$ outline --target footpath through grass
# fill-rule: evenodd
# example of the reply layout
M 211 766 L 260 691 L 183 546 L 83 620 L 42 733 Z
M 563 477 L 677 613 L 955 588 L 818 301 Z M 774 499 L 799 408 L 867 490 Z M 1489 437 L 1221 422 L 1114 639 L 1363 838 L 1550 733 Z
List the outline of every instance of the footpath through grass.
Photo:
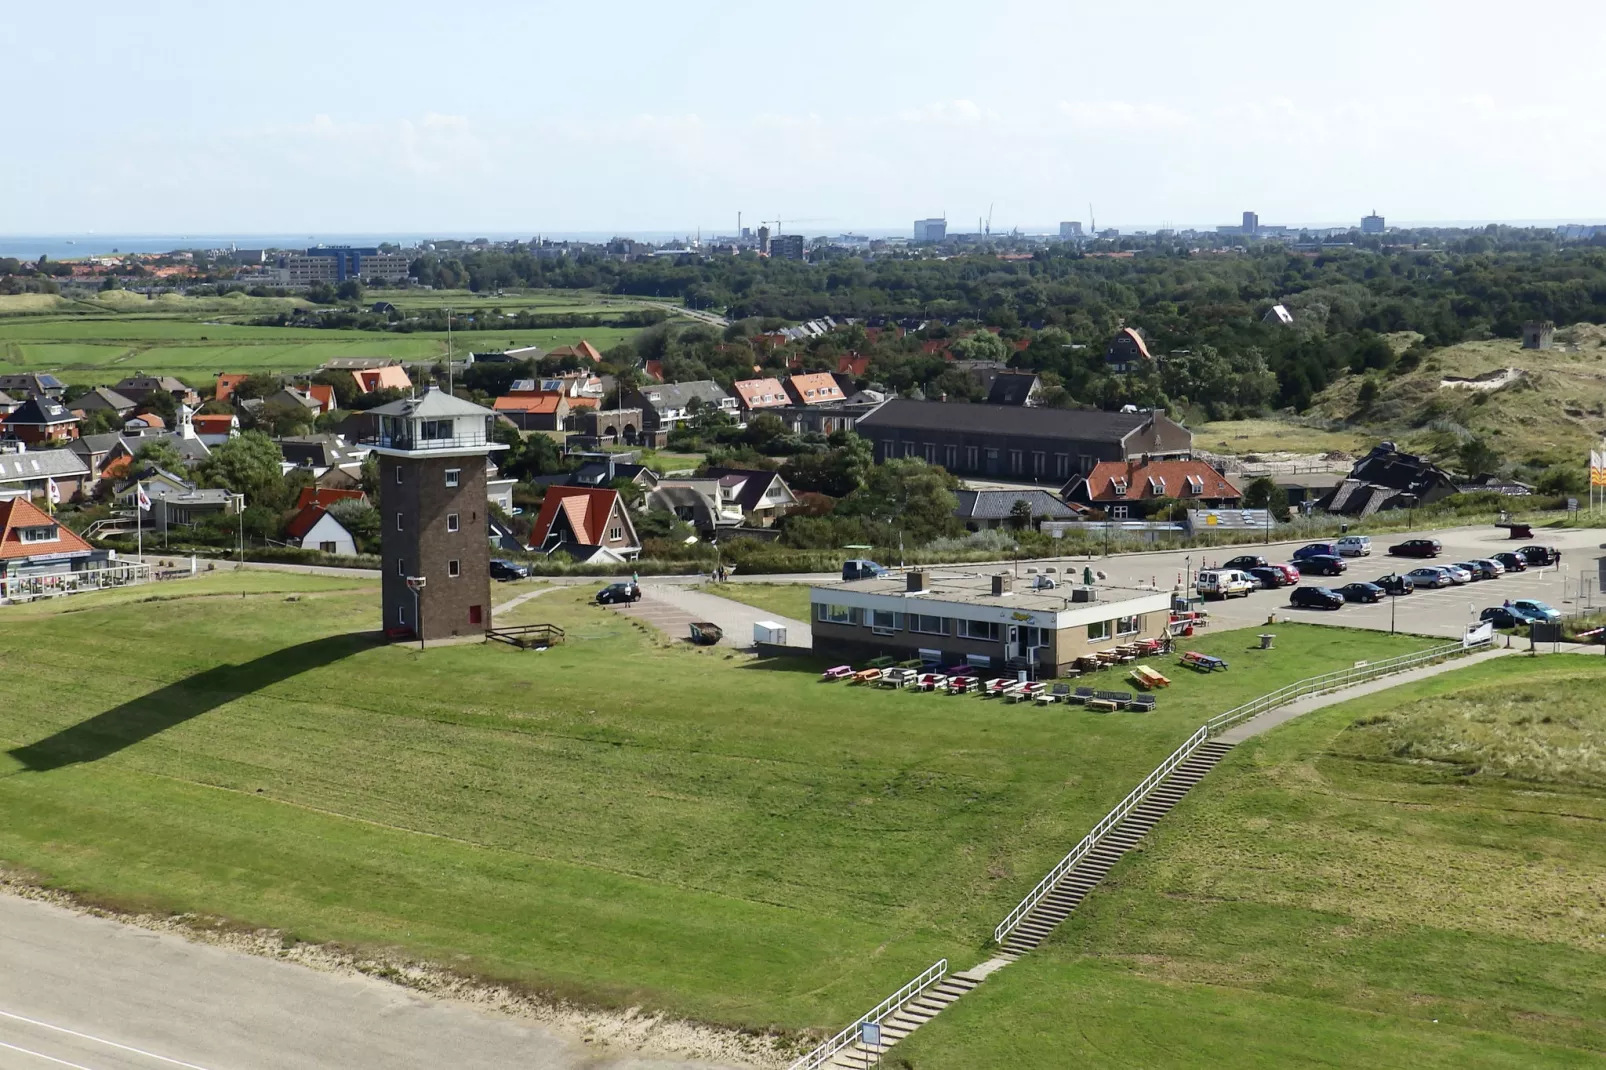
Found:
M 0 672 L 19 682 L 0 709 L 0 861 L 82 895 L 114 904 L 217 915 L 315 940 L 388 948 L 476 973 L 602 1003 L 647 1005 L 730 1025 L 837 1028 L 938 957 L 975 958 L 998 919 L 1087 828 L 1205 717 L 1295 678 L 1425 645 L 1425 640 L 1288 624 L 1275 651 L 1256 651 L 1250 633 L 1220 632 L 1196 644 L 1233 662 L 1231 672 L 1199 677 L 1178 670 L 1153 715 L 1112 715 L 818 684 L 815 666 L 691 648 L 587 601 L 591 588 L 554 590 L 524 605 L 519 618 L 564 626 L 569 642 L 544 654 L 493 644 L 430 649 L 374 645 L 378 587 L 348 579 L 248 572 L 86 596 L 0 612 Z
M 1509 657 L 1313 713 L 1233 752 L 1048 942 L 912 1038 L 897 1056 L 920 1070 L 1070 1065 L 1093 1067 L 1599 1067 L 1606 1057 L 1606 719 L 1599 696 L 1606 679 L 1604 659 L 1562 654 L 1541 660 Z

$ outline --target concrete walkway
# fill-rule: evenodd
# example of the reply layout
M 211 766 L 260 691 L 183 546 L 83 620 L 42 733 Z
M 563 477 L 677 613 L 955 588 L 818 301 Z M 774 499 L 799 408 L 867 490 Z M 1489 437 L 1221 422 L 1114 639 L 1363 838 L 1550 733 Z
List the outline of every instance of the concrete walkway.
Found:
M 684 586 L 653 582 L 643 582 L 642 587 L 644 597 L 670 605 L 688 615 L 691 620 L 712 621 L 724 630 L 726 643 L 739 649 L 752 647 L 754 624 L 761 621 L 770 621 L 787 627 L 787 646 L 808 650 L 812 648 L 812 635 L 808 623 L 777 615 L 772 612 L 703 591 L 688 589 Z
M 1284 706 L 1268 711 L 1221 734 L 1217 739 L 1224 744 L 1236 744 L 1257 736 L 1311 711 L 1484 662 L 1493 658 L 1519 653 L 1515 650 L 1501 647 L 1404 672 L 1390 674 L 1334 692 L 1306 697 Z

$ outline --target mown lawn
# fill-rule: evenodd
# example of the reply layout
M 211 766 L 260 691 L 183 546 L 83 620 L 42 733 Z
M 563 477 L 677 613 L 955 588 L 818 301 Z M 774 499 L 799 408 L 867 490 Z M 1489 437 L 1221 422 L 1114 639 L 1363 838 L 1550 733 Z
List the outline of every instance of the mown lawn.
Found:
M 1606 710 L 1598 699 L 1606 674 L 1602 659 L 1561 654 L 1538 662 L 1512 656 L 1310 714 L 1234 752 L 1042 949 L 1002 973 L 898 1051 L 919 1070 L 1065 1065 L 1097 1067 L 1479 1067 L 1599 1066 L 1606 1057 Z
M 744 582 L 729 582 L 722 584 L 701 587 L 707 592 L 803 622 L 811 621 L 810 586 L 802 584 L 752 583 Z
M 1410 649 L 1421 640 L 1300 625 L 1281 628 L 1277 651 L 1253 651 L 1249 633 L 1220 632 L 1197 644 L 1234 662 L 1231 673 L 1177 677 L 1154 715 L 1108 715 L 818 684 L 812 669 L 689 646 L 587 602 L 591 588 L 553 590 L 521 608 L 518 620 L 548 620 L 568 630 L 567 645 L 541 654 L 486 644 L 418 650 L 373 644 L 378 590 L 365 581 L 245 572 L 0 612 L 0 671 L 16 682 L 0 718 L 0 861 L 97 901 L 223 916 L 307 939 L 380 947 L 600 1003 L 637 1003 L 733 1025 L 838 1028 L 937 957 L 974 958 L 998 917 L 1133 783 L 1207 715 L 1300 676 Z

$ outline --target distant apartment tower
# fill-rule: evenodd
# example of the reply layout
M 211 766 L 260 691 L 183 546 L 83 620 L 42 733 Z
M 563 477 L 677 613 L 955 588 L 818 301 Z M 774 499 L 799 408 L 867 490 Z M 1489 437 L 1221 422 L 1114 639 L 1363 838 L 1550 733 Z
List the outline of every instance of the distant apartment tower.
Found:
M 771 233 L 768 226 L 760 226 L 757 233 L 757 250 L 760 256 L 767 256 L 771 255 Z
M 803 235 L 776 235 L 770 239 L 770 257 L 776 258 L 802 261 L 805 257 L 805 244 Z
M 1526 321 L 1522 327 L 1522 349 L 1546 350 L 1552 348 L 1555 325 L 1553 321 Z
M 1242 222 L 1241 229 L 1244 234 L 1249 235 L 1257 234 L 1260 228 L 1258 213 L 1251 211 L 1246 211 L 1242 213 Z
M 918 242 L 943 242 L 946 237 L 946 220 L 942 218 L 932 218 L 915 221 L 913 231 L 913 241 Z
M 1385 230 L 1385 219 L 1380 215 L 1376 214 L 1374 209 L 1374 213 L 1363 217 L 1360 224 L 1361 234 L 1382 234 Z
M 388 282 L 406 281 L 410 265 L 407 256 L 400 253 L 382 252 L 376 248 L 360 248 L 344 246 L 310 248 L 303 254 L 286 256 L 282 265 L 287 274 L 287 281 L 293 284 L 308 284 L 316 282 L 339 283 L 351 279 L 381 279 Z
M 1078 221 L 1070 221 L 1059 223 L 1059 237 L 1063 240 L 1071 240 L 1083 238 L 1082 224 Z

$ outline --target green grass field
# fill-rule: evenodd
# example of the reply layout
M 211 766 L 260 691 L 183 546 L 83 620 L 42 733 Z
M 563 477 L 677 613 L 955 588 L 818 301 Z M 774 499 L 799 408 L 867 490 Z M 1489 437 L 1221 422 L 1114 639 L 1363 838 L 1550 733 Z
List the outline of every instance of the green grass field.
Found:
M 1204 717 L 1294 678 L 1413 648 L 1420 639 L 1294 625 L 1280 629 L 1277 651 L 1256 651 L 1248 633 L 1218 632 L 1198 644 L 1233 661 L 1231 673 L 1177 676 L 1155 714 L 1120 716 L 818 684 L 813 663 L 758 662 L 722 649 L 697 650 L 586 602 L 593 588 L 557 589 L 521 607 L 519 620 L 548 620 L 568 629 L 568 644 L 543 654 L 478 644 L 429 650 L 373 645 L 378 590 L 371 582 L 246 572 L 9 609 L 0 618 L 0 672 L 42 685 L 13 688 L 0 719 L 0 860 L 55 886 L 110 904 L 209 914 L 283 930 L 300 939 L 391 949 L 479 974 L 609 1004 L 643 1004 L 730 1025 L 837 1028 L 939 956 L 974 957 L 999 916 L 1115 801 Z
M 811 620 L 810 587 L 799 584 L 790 584 L 732 582 L 701 588 L 720 596 L 801 621 L 807 622 Z
M 1603 659 L 1561 654 L 1541 661 L 1505 658 L 1313 713 L 1233 752 L 1047 943 L 913 1037 L 897 1056 L 920 1070 L 1072 1065 L 1091 1067 L 1598 1067 L 1606 1057 L 1606 716 L 1598 697 L 1606 675 Z

